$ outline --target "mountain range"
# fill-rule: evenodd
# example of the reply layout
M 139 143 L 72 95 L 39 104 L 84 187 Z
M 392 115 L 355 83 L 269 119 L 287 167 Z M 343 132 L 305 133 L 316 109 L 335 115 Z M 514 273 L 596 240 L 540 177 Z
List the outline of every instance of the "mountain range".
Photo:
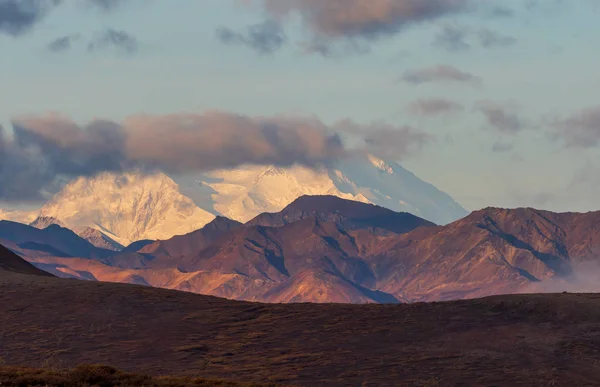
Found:
M 446 224 L 463 217 L 468 213 L 448 195 L 418 178 L 397 163 L 369 156 L 344 160 L 328 168 L 314 169 L 298 166 L 283 168 L 272 166 L 246 166 L 229 170 L 220 170 L 202 174 L 170 176 L 161 173 L 149 174 L 131 172 L 120 174 L 105 173 L 92 177 L 82 177 L 67 183 L 46 203 L 39 208 L 25 211 L 0 210 L 0 218 L 28 224 L 40 219 L 58 219 L 63 227 L 68 227 L 99 247 L 115 249 L 139 240 L 162 240 L 197 230 L 219 216 L 245 223 L 263 212 L 277 212 L 302 195 L 332 195 L 351 200 L 375 204 L 397 211 L 407 212 L 438 224 Z
M 485 208 L 445 226 L 439 226 L 408 213 L 401 213 L 370 204 L 343 199 L 333 196 L 301 196 L 279 212 L 261 214 L 243 224 L 220 216 L 195 232 L 160 241 L 141 241 L 118 252 L 94 246 L 69 230 L 53 224 L 42 230 L 12 222 L 0 222 L 0 242 L 37 266 L 57 276 L 113 282 L 124 282 L 167 288 L 242 300 L 269 302 L 299 302 L 390 303 L 471 298 L 497 294 L 552 290 L 599 290 L 595 282 L 600 236 L 600 213 L 555 213 L 528 208 L 512 209 Z

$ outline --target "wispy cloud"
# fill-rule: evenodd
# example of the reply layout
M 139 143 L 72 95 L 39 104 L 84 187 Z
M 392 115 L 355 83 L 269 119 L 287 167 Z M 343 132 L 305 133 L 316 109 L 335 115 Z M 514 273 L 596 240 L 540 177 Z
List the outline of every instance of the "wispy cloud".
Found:
M 517 39 L 511 36 L 503 35 L 497 32 L 490 30 L 486 28 L 482 28 L 476 32 L 481 46 L 487 48 L 506 47 L 511 46 L 517 43 Z
M 436 35 L 434 39 L 433 45 L 449 51 L 457 52 L 470 50 L 475 45 L 488 49 L 508 47 L 517 44 L 517 39 L 511 36 L 505 35 L 487 28 L 473 29 L 468 27 L 456 25 L 444 25 Z
M 600 143 L 600 105 L 596 105 L 584 109 L 574 114 L 569 117 L 556 119 L 552 120 L 551 125 L 555 128 L 554 137 L 563 141 L 565 146 L 575 148 L 586 148 L 597 147 Z
M 64 0 L 0 0 L 0 34 L 6 34 L 15 37 L 20 36 L 30 31 L 37 24 L 45 18 L 52 10 L 61 5 L 68 2 Z M 105 11 L 111 11 L 117 8 L 118 5 L 130 0 L 81 0 L 79 4 L 89 5 Z
M 518 114 L 516 105 L 509 103 L 503 103 L 492 101 L 480 101 L 476 107 L 478 111 L 482 113 L 485 118 L 488 125 L 494 129 L 505 134 L 517 134 L 525 128 L 525 124 L 523 120 Z
M 464 51 L 470 49 L 472 45 L 467 42 L 469 37 L 470 31 L 464 27 L 462 27 L 455 25 L 445 25 L 435 37 L 433 45 L 437 47 L 440 47 L 449 51 Z
M 434 116 L 452 112 L 459 112 L 464 110 L 464 106 L 459 103 L 447 99 L 437 98 L 432 98 L 428 99 L 420 99 L 413 102 L 408 106 L 408 110 L 412 113 L 419 115 L 426 116 Z
M 449 82 L 463 83 L 478 84 L 482 82 L 480 78 L 470 73 L 462 71 L 453 66 L 447 65 L 440 65 L 436 66 L 410 70 L 404 73 L 401 80 L 407 83 L 418 85 L 426 83 Z
M 55 39 L 48 44 L 47 47 L 49 51 L 57 53 L 62 52 L 68 51 L 72 48 L 72 44 L 76 41 L 82 37 L 78 34 L 73 34 L 71 35 L 63 36 Z
M 137 52 L 139 45 L 138 40 L 125 31 L 109 28 L 95 35 L 88 45 L 88 51 L 95 51 L 113 48 L 122 53 L 131 54 Z
M 222 43 L 232 45 L 243 45 L 248 47 L 260 54 L 271 54 L 280 49 L 287 42 L 287 36 L 279 23 L 275 21 L 269 20 L 259 24 L 250 26 L 245 33 L 240 33 L 224 27 L 217 29 L 216 33 L 217 37 Z

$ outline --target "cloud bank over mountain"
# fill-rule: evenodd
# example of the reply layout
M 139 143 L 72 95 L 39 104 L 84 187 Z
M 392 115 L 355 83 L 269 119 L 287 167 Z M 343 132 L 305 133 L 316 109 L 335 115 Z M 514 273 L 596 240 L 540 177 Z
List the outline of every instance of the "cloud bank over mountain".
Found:
M 368 151 L 378 155 L 393 156 L 398 160 L 423 143 L 428 136 L 417 130 L 378 123 L 364 125 L 345 120 L 330 126 L 315 118 L 278 116 L 270 117 L 253 117 L 217 111 L 211 111 L 203 114 L 182 113 L 158 116 L 140 115 L 128 118 L 121 123 L 98 119 L 82 127 L 67 117 L 56 114 L 24 117 L 12 121 L 14 134 L 11 138 L 5 134 L 0 136 L 1 162 L 0 182 L 0 198 L 7 201 L 40 200 L 45 187 L 59 177 L 93 176 L 102 172 L 121 172 L 135 170 L 160 171 L 175 174 L 235 167 L 248 164 L 284 166 L 301 165 L 317 169 L 339 159 Z M 360 139 L 358 146 L 346 147 L 342 141 L 341 134 Z

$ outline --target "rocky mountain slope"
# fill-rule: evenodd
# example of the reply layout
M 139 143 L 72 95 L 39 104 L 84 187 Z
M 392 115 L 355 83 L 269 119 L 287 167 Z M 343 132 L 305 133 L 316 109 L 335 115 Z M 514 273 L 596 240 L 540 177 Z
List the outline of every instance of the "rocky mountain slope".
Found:
M 220 216 L 197 231 L 162 241 L 138 243 L 118 252 L 91 247 L 89 243 L 56 225 L 40 230 L 15 223 L 0 222 L 0 237 L 15 243 L 11 248 L 45 270 L 57 275 L 79 278 L 150 285 L 244 300 L 271 302 L 395 302 L 470 298 L 495 294 L 553 290 L 600 290 L 596 280 L 600 275 L 598 256 L 600 248 L 600 213 L 554 213 L 525 208 L 512 210 L 487 208 L 446 226 L 438 226 L 407 213 L 399 213 L 369 204 L 351 201 L 332 196 L 303 196 L 276 213 L 263 214 L 244 224 Z M 54 240 L 59 230 L 77 244 Z
M 573 213 L 558 214 L 532 209 L 483 209 L 447 226 L 437 226 L 409 214 L 398 213 L 371 205 L 328 196 L 301 197 L 278 213 L 264 214 L 245 224 L 220 217 L 198 231 L 164 241 L 144 244 L 101 260 L 67 259 L 48 255 L 31 258 L 32 262 L 57 275 L 61 273 L 72 277 L 144 284 L 244 300 L 271 302 L 395 302 L 470 298 L 495 294 L 553 290 L 600 290 L 596 280 L 600 274 L 598 258 L 600 231 L 600 213 L 577 214 Z

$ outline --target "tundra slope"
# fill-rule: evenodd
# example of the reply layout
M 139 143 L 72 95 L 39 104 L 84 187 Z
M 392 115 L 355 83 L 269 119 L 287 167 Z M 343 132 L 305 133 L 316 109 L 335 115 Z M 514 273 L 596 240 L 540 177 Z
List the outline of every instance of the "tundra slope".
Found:
M 515 385 L 539 386 L 558 385 L 596 386 L 600 383 L 600 368 L 595 360 L 600 352 L 600 296 L 589 294 L 515 295 L 449 302 L 391 305 L 291 304 L 263 304 L 240 302 L 182 292 L 131 285 L 50 278 L 12 273 L 7 276 L 0 275 L 0 324 L 2 336 L 1 356 L 10 365 L 73 367 L 80 363 L 107 364 L 126 370 L 161 375 L 191 376 L 261 382 L 269 381 L 304 386 L 372 385 L 377 386 L 417 385 L 475 385 L 482 386 Z

